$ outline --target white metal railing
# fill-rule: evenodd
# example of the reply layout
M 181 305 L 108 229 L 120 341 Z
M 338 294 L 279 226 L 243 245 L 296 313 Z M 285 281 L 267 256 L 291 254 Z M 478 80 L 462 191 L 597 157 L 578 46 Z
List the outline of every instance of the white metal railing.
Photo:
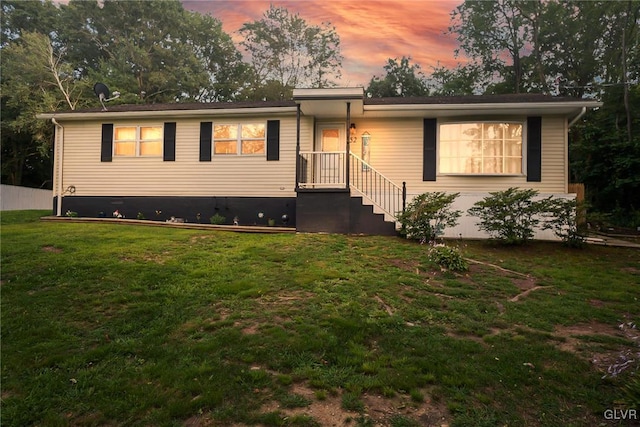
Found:
M 346 189 L 348 180 L 349 188 L 358 192 L 380 209 L 395 220 L 399 212 L 404 211 L 406 200 L 406 184 L 398 185 L 383 175 L 357 155 L 350 153 L 349 160 L 349 171 L 347 172 L 346 152 L 342 151 L 329 152 L 321 151 L 299 152 L 298 161 L 298 174 L 297 178 L 298 188 L 305 189 Z
M 403 182 L 402 187 L 397 185 L 355 154 L 350 153 L 350 187 L 358 191 L 384 212 L 395 220 L 399 212 L 404 211 L 406 200 L 406 183 Z
M 329 152 L 323 151 L 310 151 L 308 152 L 300 152 L 298 158 L 298 175 L 297 180 L 299 188 L 346 188 L 346 152 L 342 151 Z

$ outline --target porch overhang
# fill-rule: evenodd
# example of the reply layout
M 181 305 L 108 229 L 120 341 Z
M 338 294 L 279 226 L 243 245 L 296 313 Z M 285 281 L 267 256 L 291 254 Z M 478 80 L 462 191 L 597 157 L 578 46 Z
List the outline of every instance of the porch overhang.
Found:
M 300 105 L 301 113 L 308 116 L 314 116 L 320 118 L 328 118 L 343 117 L 345 113 L 347 104 L 350 103 L 350 113 L 352 117 L 357 117 L 362 116 L 364 109 L 364 88 L 360 87 L 353 87 L 351 88 L 311 89 L 295 89 L 293 93 L 293 98 L 296 103 Z

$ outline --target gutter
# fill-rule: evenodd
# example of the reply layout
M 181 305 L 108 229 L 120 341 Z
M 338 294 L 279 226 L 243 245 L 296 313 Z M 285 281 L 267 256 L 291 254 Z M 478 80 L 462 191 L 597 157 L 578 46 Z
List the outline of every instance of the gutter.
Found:
M 446 104 L 390 104 L 378 105 L 364 104 L 364 111 L 399 111 L 415 110 L 432 111 L 461 110 L 485 110 L 489 109 L 498 110 L 530 109 L 547 110 L 552 110 L 582 107 L 582 109 L 590 108 L 601 107 L 602 103 L 593 101 L 577 104 L 574 102 L 539 102 L 517 103 L 490 103 Z
M 191 118 L 221 116 L 232 116 L 267 115 L 271 116 L 282 115 L 295 115 L 297 112 L 297 106 L 289 107 L 270 107 L 248 108 L 230 108 L 191 110 L 162 110 L 120 111 L 78 112 L 44 113 L 35 116 L 39 119 L 50 119 L 81 120 L 94 119 L 98 120 L 109 119 L 161 118 Z
M 54 153 L 54 164 L 58 162 L 57 190 L 57 211 L 56 215 L 59 217 L 62 216 L 62 193 L 63 181 L 62 183 L 63 175 L 64 135 L 64 127 L 53 117 L 50 119 L 56 128 L 55 133 L 55 138 L 56 142 L 60 140 L 59 147 L 55 147 L 57 152 L 59 149 L 59 157 L 57 160 Z M 60 133 L 60 138 L 58 138 L 58 133 Z
M 583 107 L 579 114 L 573 119 L 568 123 L 568 128 L 569 128 L 575 124 L 585 113 L 586 115 L 587 107 Z

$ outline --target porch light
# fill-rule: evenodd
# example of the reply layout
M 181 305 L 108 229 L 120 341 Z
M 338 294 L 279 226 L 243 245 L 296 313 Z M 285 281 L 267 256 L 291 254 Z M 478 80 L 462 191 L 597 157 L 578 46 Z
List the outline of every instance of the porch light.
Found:
M 355 123 L 351 123 L 350 126 L 350 135 L 351 137 L 355 137 L 356 135 L 356 125 Z

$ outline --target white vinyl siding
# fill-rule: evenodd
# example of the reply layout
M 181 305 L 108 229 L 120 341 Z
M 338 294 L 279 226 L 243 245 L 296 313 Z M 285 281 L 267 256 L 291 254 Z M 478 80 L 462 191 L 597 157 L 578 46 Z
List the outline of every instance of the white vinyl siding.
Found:
M 138 157 L 134 159 L 114 156 L 112 162 L 101 162 L 101 125 L 112 122 L 115 126 L 157 126 L 157 120 L 110 120 L 86 122 L 78 121 L 64 121 L 64 169 L 62 189 L 75 185 L 77 196 L 198 196 L 295 197 L 296 116 L 292 115 L 265 115 L 248 118 L 223 117 L 176 120 L 176 139 L 175 162 L 164 162 L 162 157 Z M 474 193 L 503 190 L 513 186 L 534 189 L 542 193 L 566 193 L 568 176 L 567 165 L 567 120 L 560 117 L 542 117 L 542 182 L 526 182 L 526 169 L 521 176 L 470 176 L 438 175 L 435 182 L 422 181 L 423 161 L 423 118 L 365 119 L 355 116 L 352 121 L 357 125 L 357 140 L 350 148 L 355 154 L 361 155 L 361 136 L 366 130 L 370 135 L 370 162 L 373 167 L 400 186 L 406 180 L 409 199 L 426 191 Z M 216 123 L 263 123 L 274 119 L 280 120 L 280 161 L 269 161 L 263 156 L 213 156 L 211 161 L 199 162 L 200 122 L 209 121 Z M 301 151 L 313 151 L 314 118 L 302 116 L 300 133 Z M 526 165 L 526 129 L 523 129 L 525 147 L 523 164 Z M 58 174 L 53 175 L 56 187 Z
M 215 196 L 258 197 L 295 197 L 296 117 L 292 116 L 273 116 L 252 117 L 251 122 L 265 123 L 269 120 L 280 119 L 280 161 L 267 161 L 265 156 L 213 156 L 210 162 L 199 162 L 200 121 L 212 121 L 219 123 L 238 123 L 244 119 L 220 117 L 213 119 L 187 119 L 177 120 L 175 162 L 163 162 L 162 157 L 140 157 L 133 159 L 114 156 L 112 162 L 100 162 L 101 132 L 102 121 L 86 122 L 77 121 L 62 123 L 65 128 L 64 157 L 64 188 L 74 184 L 77 196 Z M 158 122 L 146 123 L 142 120 L 130 121 L 115 120 L 103 122 L 114 123 L 114 127 L 121 126 L 141 126 L 154 125 Z M 302 135 L 311 135 L 311 130 L 307 128 L 302 130 Z
M 428 191 L 465 192 L 474 192 L 483 193 L 504 190 L 510 187 L 532 188 L 542 193 L 566 193 L 568 175 L 566 163 L 567 147 L 566 120 L 560 117 L 542 117 L 542 182 L 526 182 L 526 116 L 520 120 L 525 123 L 523 131 L 525 147 L 523 151 L 525 169 L 521 176 L 501 176 L 455 175 L 438 174 L 435 181 L 422 181 L 423 163 L 423 118 L 395 119 L 353 119 L 357 126 L 357 142 L 351 145 L 351 150 L 357 155 L 361 156 L 361 135 L 366 131 L 370 133 L 370 162 L 373 167 L 400 186 L 404 180 L 407 184 L 407 190 L 410 198 Z

